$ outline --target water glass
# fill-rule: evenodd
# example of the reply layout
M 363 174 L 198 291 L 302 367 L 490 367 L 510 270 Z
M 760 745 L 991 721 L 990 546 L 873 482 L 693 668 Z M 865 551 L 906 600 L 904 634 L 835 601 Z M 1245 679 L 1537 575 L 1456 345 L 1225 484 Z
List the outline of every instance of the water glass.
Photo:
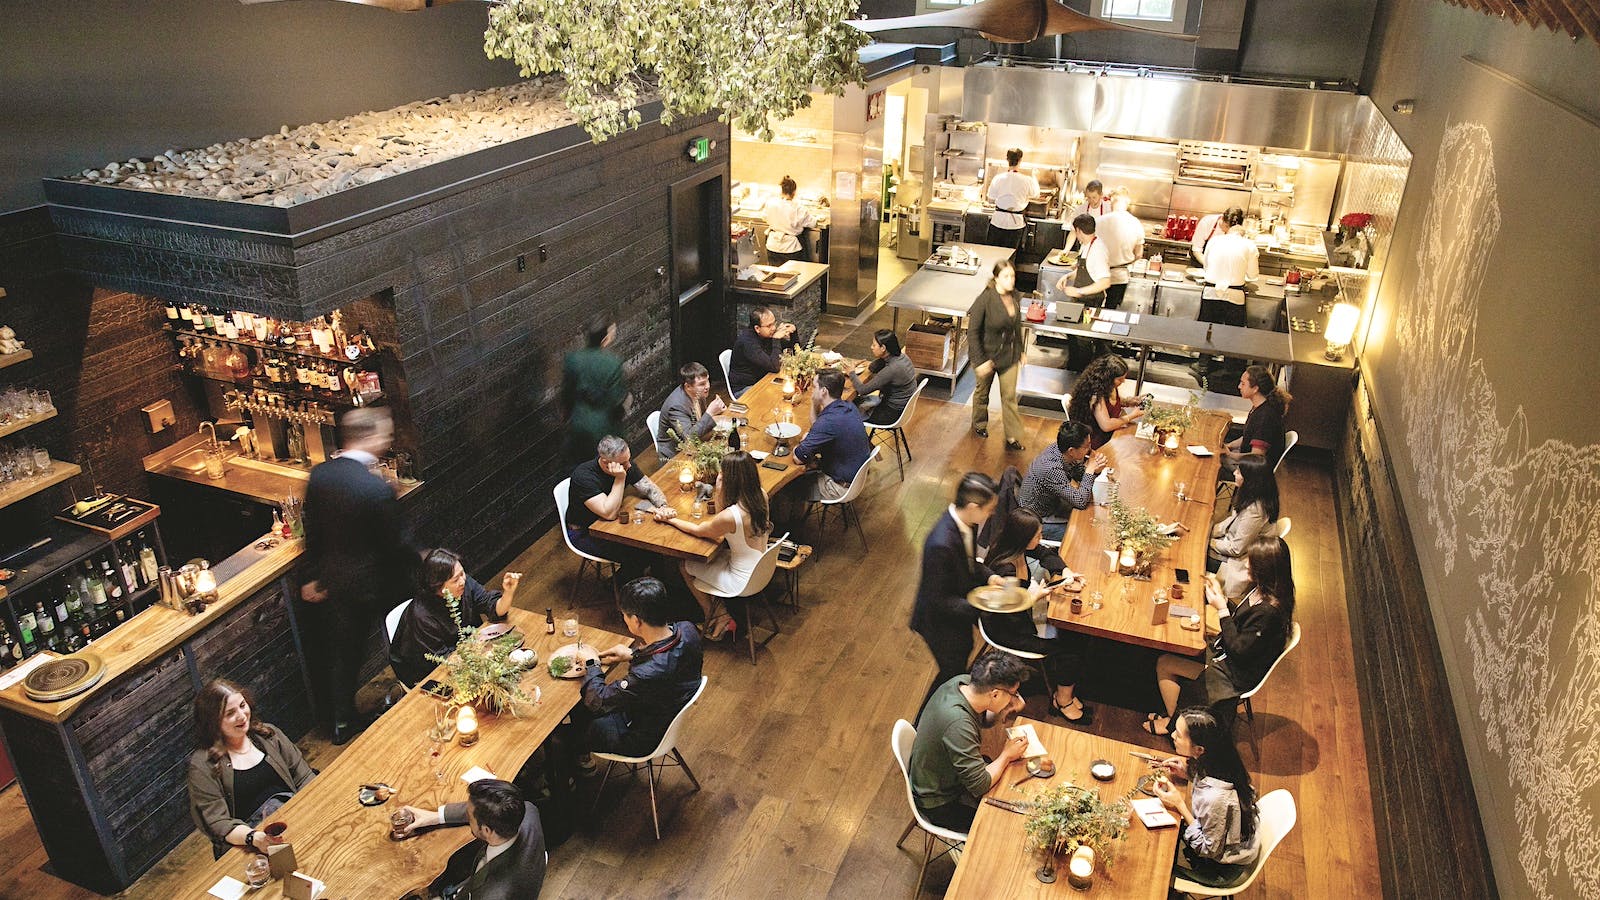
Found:
M 1090 596 L 1090 607 L 1094 610 L 1099 610 L 1103 608 L 1103 593 L 1099 590 L 1094 590 Z
M 265 856 L 257 855 L 252 857 L 245 867 L 245 876 L 247 884 L 251 891 L 259 890 L 268 883 L 270 875 L 270 865 L 268 860 Z
M 691 512 L 692 518 L 697 519 L 701 519 L 704 515 L 706 506 L 705 502 L 697 497 L 692 503 Z
M 49 473 L 52 468 L 52 461 L 46 448 L 39 447 L 34 449 L 32 454 L 34 469 L 37 474 L 44 475 Z
M 1181 501 L 1187 500 L 1186 489 L 1187 485 L 1186 482 L 1178 482 L 1176 489 L 1176 497 Z
M 639 525 L 643 523 L 644 519 L 644 512 L 636 507 L 631 514 L 631 522 L 635 525 Z
M 563 635 L 568 638 L 576 638 L 579 632 L 577 618 L 566 618 L 563 623 Z

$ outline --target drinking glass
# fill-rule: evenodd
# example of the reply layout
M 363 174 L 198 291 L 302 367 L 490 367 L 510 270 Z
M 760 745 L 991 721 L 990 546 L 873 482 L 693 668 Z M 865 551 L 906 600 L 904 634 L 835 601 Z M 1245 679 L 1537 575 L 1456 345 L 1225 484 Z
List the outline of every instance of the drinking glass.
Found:
M 1186 482 L 1179 482 L 1176 487 L 1176 497 L 1181 501 L 1186 500 Z
M 705 502 L 697 497 L 692 503 L 691 512 L 692 518 L 697 519 L 701 519 L 705 512 Z
M 575 618 L 566 618 L 563 624 L 563 636 L 570 638 L 576 638 L 579 632 L 578 625 L 578 620 Z
M 32 478 L 35 473 L 33 452 L 31 447 L 23 447 L 15 452 L 17 478 L 20 479 Z
M 445 779 L 441 761 L 442 747 L 453 739 L 455 732 L 455 723 L 446 704 L 441 703 L 436 707 L 434 723 L 430 726 L 427 736 L 431 744 L 430 757 L 433 763 L 435 782 L 441 785 Z
M 643 523 L 644 517 L 644 512 L 636 507 L 631 514 L 632 524 L 639 525 Z
M 270 867 L 268 859 L 264 856 L 256 855 L 245 866 L 246 881 L 251 891 L 258 890 L 268 884 L 270 873 Z
M 1103 593 L 1099 590 L 1095 590 L 1090 595 L 1090 605 L 1093 610 L 1099 610 L 1103 608 Z
M 52 468 L 52 461 L 46 448 L 42 447 L 34 448 L 32 456 L 35 472 L 41 475 L 48 474 Z

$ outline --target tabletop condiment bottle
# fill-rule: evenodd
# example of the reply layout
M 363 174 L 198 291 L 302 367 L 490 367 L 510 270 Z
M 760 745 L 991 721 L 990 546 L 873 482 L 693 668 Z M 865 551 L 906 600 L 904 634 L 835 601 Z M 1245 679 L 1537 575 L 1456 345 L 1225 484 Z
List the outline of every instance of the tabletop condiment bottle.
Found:
M 546 625 L 546 633 L 552 635 L 555 633 L 555 622 L 553 614 L 553 608 L 547 608 Z

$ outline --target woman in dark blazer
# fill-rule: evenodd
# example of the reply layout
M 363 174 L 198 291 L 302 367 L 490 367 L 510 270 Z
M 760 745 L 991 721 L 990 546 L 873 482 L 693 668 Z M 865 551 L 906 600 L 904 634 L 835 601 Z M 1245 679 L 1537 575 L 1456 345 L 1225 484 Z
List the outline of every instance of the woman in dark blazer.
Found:
M 405 685 L 416 685 L 437 666 L 427 658 L 429 654 L 444 656 L 452 652 L 461 638 L 460 629 L 505 621 L 522 574 L 508 571 L 503 577 L 500 591 L 491 591 L 465 573 L 457 553 L 440 547 L 424 553 L 420 574 L 419 593 L 401 617 L 390 645 L 390 661 L 398 679 Z M 447 597 L 455 601 L 459 623 L 452 617 Z
M 1016 274 L 1011 261 L 1003 260 L 995 265 L 988 285 L 970 308 L 968 319 L 968 347 L 976 378 L 976 384 L 972 401 L 972 428 L 981 437 L 988 437 L 988 410 L 991 385 L 998 381 L 1006 446 L 1011 451 L 1023 451 L 1022 436 L 1024 432 L 1017 401 L 1017 383 L 1023 351 L 1022 318 L 1019 297 L 1015 290 Z
M 1277 537 L 1261 537 L 1251 544 L 1247 556 L 1249 574 L 1253 587 L 1231 608 L 1214 576 L 1206 576 L 1206 602 L 1219 612 L 1220 633 L 1207 650 L 1204 661 L 1165 653 L 1156 660 L 1156 673 L 1165 713 L 1151 713 L 1142 727 L 1154 735 L 1169 736 L 1173 717 L 1181 695 L 1187 693 L 1191 703 L 1208 707 L 1235 697 L 1256 687 L 1285 649 L 1292 629 L 1295 597 L 1287 545 Z
M 214 843 L 214 854 L 219 858 L 230 845 L 262 851 L 273 840 L 254 828 L 314 777 L 314 773 L 292 741 L 280 730 L 253 717 L 253 699 L 246 690 L 220 679 L 209 682 L 194 698 L 196 748 L 189 756 L 187 778 L 192 816 L 198 829 Z

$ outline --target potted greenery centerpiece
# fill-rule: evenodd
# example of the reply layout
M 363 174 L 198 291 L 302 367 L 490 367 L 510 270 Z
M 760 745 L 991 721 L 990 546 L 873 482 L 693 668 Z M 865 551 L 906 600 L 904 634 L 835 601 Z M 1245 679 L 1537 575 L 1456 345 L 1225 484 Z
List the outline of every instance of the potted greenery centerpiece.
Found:
M 1194 413 L 1199 409 L 1199 396 L 1190 391 L 1190 400 L 1182 406 L 1167 404 L 1151 404 L 1143 420 L 1154 430 L 1155 446 L 1161 449 L 1175 451 L 1177 442 L 1168 439 L 1174 436 L 1181 437 L 1193 423 Z
M 534 700 L 519 686 L 526 666 L 510 658 L 518 643 L 511 634 L 489 640 L 478 640 L 479 627 L 462 625 L 458 598 L 446 590 L 444 599 L 459 636 L 457 648 L 448 655 L 428 654 L 426 658 L 446 667 L 445 684 L 453 690 L 450 701 L 453 706 L 475 706 L 488 712 L 510 712 L 515 716 L 518 703 L 530 703 Z
M 1157 519 L 1144 508 L 1130 507 L 1119 498 L 1111 503 L 1112 536 L 1119 554 L 1118 567 L 1122 574 L 1148 574 L 1153 555 L 1171 545 L 1177 539 L 1174 535 L 1165 533 Z
M 813 379 L 817 371 L 826 365 L 822 355 L 811 343 L 804 347 L 792 347 L 783 351 L 780 357 L 780 367 L 782 374 L 795 380 L 798 395 L 803 395 L 810 390 Z
M 708 440 L 695 435 L 684 436 L 669 428 L 668 433 L 678 444 L 679 452 L 687 456 L 694 471 L 695 480 L 705 484 L 714 484 L 719 473 L 722 456 L 729 452 L 729 445 L 725 440 L 717 439 Z
M 1027 804 L 1030 809 L 1024 828 L 1029 844 L 1043 853 L 1045 860 L 1040 872 L 1041 880 L 1054 880 L 1055 860 L 1072 854 L 1084 846 L 1092 851 L 1097 865 L 1107 865 L 1114 859 L 1117 842 L 1126 834 L 1130 811 L 1127 795 L 1107 804 L 1096 791 L 1068 782 L 1057 787 L 1041 792 Z

